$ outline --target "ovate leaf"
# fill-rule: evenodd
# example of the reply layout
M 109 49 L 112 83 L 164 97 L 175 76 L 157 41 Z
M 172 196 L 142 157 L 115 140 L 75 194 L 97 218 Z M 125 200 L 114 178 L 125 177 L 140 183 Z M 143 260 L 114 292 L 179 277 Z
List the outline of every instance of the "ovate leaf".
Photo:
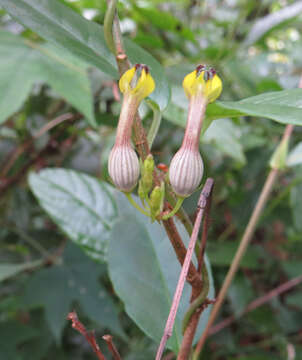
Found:
M 302 89 L 292 89 L 265 93 L 234 102 L 224 101 L 218 101 L 217 104 L 222 108 L 238 111 L 238 115 L 249 115 L 259 117 L 268 118 L 284 124 L 289 124 L 302 125 Z
M 173 249 L 163 227 L 156 223 L 151 224 L 145 217 L 129 207 L 122 197 L 118 197 L 118 203 L 121 214 L 118 222 L 114 225 L 108 251 L 108 257 L 109 273 L 116 292 L 125 304 L 125 309 L 128 314 L 146 334 L 159 343 L 162 335 L 172 302 L 177 282 L 181 269 Z M 190 286 L 186 283 L 176 319 L 173 334 L 168 343 L 168 347 L 178 352 L 182 339 L 181 324 L 184 314 L 188 307 L 191 290 Z M 196 337 L 200 336 L 206 324 L 210 310 L 209 308 L 203 312 Z M 188 236 L 180 224 L 178 224 L 178 229 L 182 238 L 187 245 Z M 214 297 L 213 281 L 210 272 L 210 286 L 209 299 Z M 209 265 L 207 262 L 208 270 L 210 271 Z
M 112 224 L 117 214 L 117 208 L 111 194 L 110 187 L 94 178 L 85 174 L 70 170 L 60 169 L 46 169 L 37 174 L 32 173 L 29 178 L 29 182 L 31 189 L 42 207 L 50 216 L 55 223 L 76 243 L 82 246 L 91 255 L 100 260 L 104 260 L 104 254 L 105 254 Z
M 84 18 L 74 11 L 57 0 L 13 0 L 0 0 L 0 5 L 19 22 L 33 30 L 42 37 L 56 45 L 61 47 L 104 72 L 114 78 L 118 78 L 118 73 L 116 67 L 115 59 L 106 46 L 103 33 L 103 27 L 95 23 Z M 138 63 L 144 63 L 148 65 L 156 82 L 156 88 L 150 98 L 157 103 L 161 110 L 166 107 L 170 96 L 170 92 L 168 83 L 162 67 L 156 59 L 127 38 L 125 42 L 127 55 L 133 64 Z

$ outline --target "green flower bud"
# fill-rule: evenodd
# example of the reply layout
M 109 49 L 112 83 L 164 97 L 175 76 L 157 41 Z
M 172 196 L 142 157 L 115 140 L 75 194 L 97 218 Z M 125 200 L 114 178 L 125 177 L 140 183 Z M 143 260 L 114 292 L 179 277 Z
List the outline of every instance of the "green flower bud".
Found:
M 152 188 L 153 184 L 154 161 L 153 157 L 150 153 L 145 160 L 142 167 L 142 177 L 139 183 L 139 188 L 138 192 L 139 196 L 141 199 L 145 199 Z
M 150 197 L 149 206 L 150 204 L 151 217 L 153 220 L 161 213 L 163 209 L 164 197 L 165 193 L 164 184 L 162 181 L 161 186 L 156 186 L 151 193 Z

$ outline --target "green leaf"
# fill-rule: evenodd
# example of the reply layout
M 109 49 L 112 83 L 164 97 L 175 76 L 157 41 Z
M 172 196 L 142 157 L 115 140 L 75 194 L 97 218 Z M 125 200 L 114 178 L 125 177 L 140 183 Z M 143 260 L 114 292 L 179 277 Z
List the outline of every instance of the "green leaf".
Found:
M 19 22 L 28 27 L 47 40 L 61 47 L 104 72 L 114 78 L 118 78 L 114 56 L 109 51 L 105 43 L 103 32 L 103 27 L 91 21 L 87 20 L 68 7 L 56 0 L 17 0 L 12 3 L 11 0 L 0 0 L 0 5 Z M 156 59 L 130 40 L 125 39 L 125 44 L 127 55 L 132 63 L 144 63 L 148 65 L 156 82 L 156 89 L 149 97 L 158 104 L 162 111 L 167 105 L 170 97 L 170 91 L 168 83 L 162 67 Z
M 45 316 L 48 324 L 57 342 L 59 342 L 61 334 L 68 312 L 72 310 L 71 305 L 75 300 L 79 303 L 87 316 L 95 322 L 104 327 L 108 328 L 122 336 L 124 335 L 119 323 L 116 310 L 112 301 L 105 289 L 98 281 L 99 276 L 105 271 L 105 266 L 94 262 L 86 256 L 83 253 L 77 246 L 70 243 L 65 249 L 62 264 L 50 268 L 46 268 L 34 274 L 27 285 L 23 297 L 23 305 L 30 308 L 38 306 L 43 306 L 45 310 Z
M 302 89 L 292 89 L 288 90 L 278 91 L 265 93 L 238 101 L 219 101 L 208 105 L 206 113 L 206 120 L 208 123 L 212 120 L 228 117 L 232 118 L 246 115 L 271 119 L 283 124 L 289 124 L 302 125 Z M 178 106 L 170 104 L 164 114 L 165 117 L 176 124 L 181 126 L 185 126 L 185 117 L 180 114 L 177 116 L 176 112 L 181 111 L 178 107 L 186 109 L 188 104 L 178 99 L 177 104 Z
M 30 262 L 22 264 L 9 264 L 11 263 L 5 264 L 0 264 L 0 282 L 5 280 L 16 275 L 21 272 L 30 269 L 32 269 L 42 264 L 42 260 L 38 260 L 36 261 Z
M 212 122 L 201 141 L 205 143 L 213 143 L 221 152 L 230 156 L 241 164 L 245 164 L 246 161 L 242 146 L 240 142 L 240 128 L 234 124 L 230 119 L 220 119 L 222 120 Z
M 293 220 L 295 227 L 298 231 L 302 233 L 302 185 L 301 183 L 291 189 L 290 198 L 292 214 Z
M 70 170 L 60 169 L 46 169 L 37 174 L 31 173 L 29 177 L 29 181 L 30 187 L 43 209 L 49 214 L 52 219 L 73 241 L 81 246 L 96 259 L 103 260 L 110 234 L 111 226 L 117 215 L 117 210 L 116 205 L 112 197 L 110 187 L 94 178 L 85 174 Z
M 0 0 L 0 5 L 11 15 L 18 21 L 38 34 L 42 37 L 59 46 L 64 48 L 85 61 L 95 66 L 104 72 L 114 77 L 117 77 L 117 71 L 114 65 L 115 61 L 113 56 L 109 51 L 105 43 L 102 27 L 85 19 L 81 16 L 57 0 L 13 0 Z
M 4 121 L 11 115 L 20 108 L 28 95 L 34 83 L 39 82 L 46 82 L 56 91 L 82 113 L 84 114 L 92 125 L 95 125 L 93 110 L 92 94 L 85 64 L 72 57 L 64 51 L 48 44 L 42 45 L 36 44 L 7 32 L 0 31 L 0 51 L 3 55 L 0 60 L 0 123 Z
M 268 118 L 283 124 L 289 124 L 302 125 L 302 89 L 290 89 L 292 90 L 287 90 L 265 93 L 234 102 L 224 101 L 218 101 L 217 105 L 223 108 L 231 110 L 238 110 L 238 115 L 249 115 L 259 117 Z
M 147 218 L 132 207 L 122 193 L 112 189 L 108 186 L 89 176 L 78 172 L 62 169 L 46 169 L 37 174 L 30 174 L 30 186 L 42 206 L 51 217 L 72 240 L 81 245 L 95 258 L 104 260 L 106 247 L 109 240 L 108 260 L 111 278 L 116 291 L 125 304 L 127 313 L 149 336 L 158 341 L 162 333 L 172 300 L 179 274 L 181 269 L 163 227 L 156 223 L 151 224 Z M 176 332 L 170 341 L 170 347 L 177 350 L 181 340 L 181 320 L 189 304 L 190 288 L 186 286 L 177 321 Z M 199 336 L 207 321 L 210 309 L 207 309 L 203 314 L 198 332 Z M 154 311 L 150 311 L 155 293 L 158 306 L 158 316 L 154 318 Z M 183 227 L 178 224 L 179 231 L 184 241 L 188 243 L 188 237 Z M 210 274 L 211 291 L 208 297 L 212 298 L 214 294 L 212 278 Z M 146 311 L 146 298 L 148 302 L 148 311 Z M 132 276 L 138 274 L 138 279 Z
M 211 262 L 212 266 L 229 266 L 233 259 L 237 249 L 239 245 L 239 242 L 225 242 L 217 244 L 213 243 L 209 243 L 207 247 L 207 253 Z M 257 269 L 259 266 L 259 256 L 254 248 L 250 248 L 248 252 L 244 256 L 240 263 L 241 267 L 246 268 L 253 269 Z
M 157 342 L 160 341 L 169 312 L 177 282 L 181 269 L 172 247 L 162 226 L 156 223 L 151 224 L 143 215 L 131 209 L 125 200 L 118 196 L 118 208 L 122 210 L 119 221 L 114 225 L 108 251 L 108 257 L 109 273 L 116 292 L 125 304 L 127 313 L 145 333 Z M 181 343 L 181 321 L 188 307 L 191 290 L 187 283 L 181 300 L 180 308 L 177 315 L 173 334 L 168 343 L 169 348 L 177 352 Z M 206 325 L 210 310 L 208 307 L 202 315 L 197 334 L 200 335 Z M 188 243 L 188 236 L 182 226 L 178 223 L 178 229 L 183 240 Z M 213 281 L 210 273 L 210 288 L 209 298 L 214 297 Z M 210 271 L 209 265 L 207 261 L 208 270 Z
M 289 154 L 286 162 L 288 166 L 294 166 L 302 164 L 302 142 L 299 142 L 295 147 L 293 150 L 291 150 Z

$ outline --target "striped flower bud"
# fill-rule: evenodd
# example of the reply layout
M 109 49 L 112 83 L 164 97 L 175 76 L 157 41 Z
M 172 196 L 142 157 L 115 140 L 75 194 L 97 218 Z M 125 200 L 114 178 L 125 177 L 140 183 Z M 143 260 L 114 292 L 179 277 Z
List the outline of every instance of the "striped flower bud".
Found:
M 180 197 L 186 197 L 192 194 L 196 189 L 200 183 L 203 175 L 204 168 L 202 159 L 199 151 L 195 151 L 189 148 L 181 147 L 172 159 L 169 170 L 169 177 L 172 188 L 176 195 Z
M 189 99 L 189 106 L 187 122 L 184 138 L 181 147 L 172 159 L 169 170 L 169 179 L 174 192 L 180 197 L 186 197 L 190 195 L 196 190 L 202 179 L 204 166 L 199 150 L 199 144 L 201 128 L 207 104 L 216 100 L 222 90 L 222 82 L 213 68 L 207 69 L 204 65 L 199 65 L 196 70 L 189 74 L 184 78 L 183 85 L 185 92 Z
M 131 136 L 133 121 L 140 103 L 147 96 L 154 90 L 155 84 L 147 66 L 140 64 L 136 64 L 135 66 L 123 74 L 119 82 L 120 91 L 124 94 L 123 102 L 119 119 L 115 144 L 109 156 L 108 169 L 111 178 L 116 187 L 121 190 L 127 192 L 131 191 L 138 182 L 140 168 L 138 158 L 132 147 L 131 140 Z
M 139 161 L 137 156 L 131 145 L 114 146 L 110 154 L 109 159 L 109 173 L 116 187 L 121 190 L 125 192 L 130 192 L 136 185 L 139 177 L 140 169 Z

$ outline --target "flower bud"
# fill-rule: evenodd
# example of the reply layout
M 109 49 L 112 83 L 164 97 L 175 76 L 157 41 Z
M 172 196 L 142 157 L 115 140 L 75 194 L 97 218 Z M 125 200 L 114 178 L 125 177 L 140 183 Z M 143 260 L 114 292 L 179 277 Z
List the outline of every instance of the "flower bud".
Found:
M 129 192 L 136 186 L 139 176 L 140 168 L 138 158 L 135 152 L 129 143 L 129 145 L 114 146 L 110 154 L 109 159 L 109 166 L 108 168 L 110 176 L 113 182 L 118 189 L 125 192 Z
M 199 65 L 196 69 L 185 77 L 183 83 L 184 90 L 190 101 L 186 128 L 182 146 L 174 156 L 171 162 L 169 172 L 169 177 L 171 185 L 175 193 L 180 197 L 186 197 L 193 193 L 200 183 L 203 175 L 203 162 L 199 152 L 199 145 L 201 128 L 207 104 L 216 100 L 222 90 L 222 83 L 216 72 L 213 68 L 208 69 L 203 65 Z
M 197 151 L 186 147 L 181 147 L 178 151 L 174 156 L 171 162 L 169 170 L 169 177 L 172 188 L 176 195 L 180 197 L 186 197 L 192 194 L 196 189 L 200 183 L 203 175 L 204 168 L 202 159 L 200 154 L 198 150 Z
M 141 179 L 139 183 L 139 188 L 138 192 L 139 196 L 141 199 L 145 199 L 147 196 L 153 185 L 153 178 L 154 164 L 154 160 L 152 154 L 149 154 L 145 160 L 144 161 L 142 168 L 142 174 Z
M 153 92 L 155 88 L 155 83 L 152 77 L 149 72 L 149 70 L 147 66 L 143 64 L 136 64 L 136 65 L 124 73 L 120 79 L 119 83 L 120 91 L 124 94 L 130 94 L 136 97 L 140 101 L 142 100 Z
M 199 94 L 197 93 L 202 93 L 204 97 L 206 97 L 208 103 L 214 102 L 220 95 L 222 90 L 222 81 L 216 73 L 216 71 L 212 68 L 207 69 L 207 67 L 203 65 L 199 65 L 196 69 L 185 77 L 183 81 L 183 86 L 186 94 L 188 98 L 194 96 Z
M 164 198 L 165 194 L 164 181 L 163 183 L 162 181 L 161 186 L 155 186 L 155 187 L 151 193 L 150 198 L 149 204 L 150 206 L 151 218 L 154 219 L 162 212 L 163 208 Z
M 119 82 L 120 90 L 124 95 L 123 102 L 119 119 L 115 144 L 110 154 L 108 163 L 109 173 L 113 182 L 118 189 L 127 192 L 131 191 L 137 183 L 140 170 L 138 158 L 131 144 L 131 139 L 132 125 L 140 102 L 154 90 L 155 84 L 147 66 L 142 64 L 136 64 L 135 66 L 123 74 Z

